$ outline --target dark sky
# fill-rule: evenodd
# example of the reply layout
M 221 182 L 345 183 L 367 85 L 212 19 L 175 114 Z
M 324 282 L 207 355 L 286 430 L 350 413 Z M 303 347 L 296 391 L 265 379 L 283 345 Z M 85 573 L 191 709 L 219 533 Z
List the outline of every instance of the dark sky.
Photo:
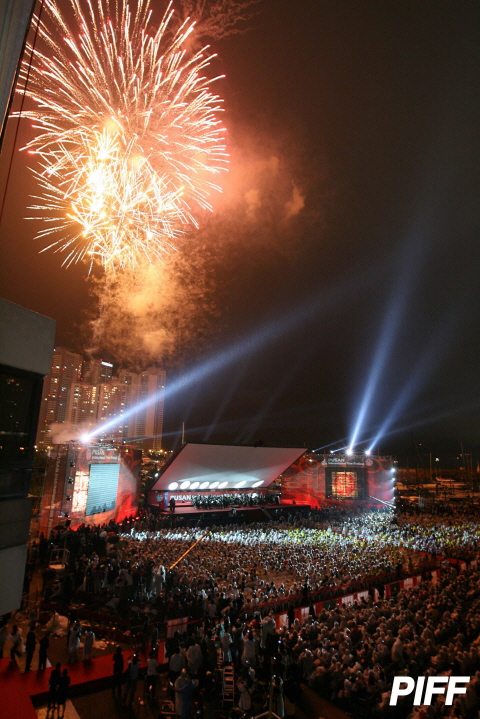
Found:
M 274 156 L 279 161 L 278 181 L 301 192 L 305 206 L 287 222 L 272 223 L 269 205 L 269 232 L 262 225 L 263 205 L 255 223 L 233 231 L 226 229 L 221 251 L 210 267 L 217 312 L 202 350 L 194 346 L 169 373 L 169 385 L 186 376 L 191 380 L 166 398 L 166 445 L 178 443 L 178 429 L 185 420 L 188 439 L 307 446 L 342 445 L 354 436 L 362 447 L 373 443 L 383 451 L 401 452 L 415 441 L 435 448 L 445 440 L 477 444 L 480 428 L 478 337 L 480 314 L 480 3 L 472 2 L 416 1 L 265 0 L 246 33 L 218 41 L 219 67 L 227 76 L 220 89 L 226 101 L 225 123 L 234 161 L 247 147 L 250 159 L 256 152 L 260 163 Z M 35 184 L 18 152 L 13 159 L 1 235 L 2 296 L 57 320 L 57 343 L 79 347 L 79 329 L 95 303 L 84 265 L 62 270 L 59 255 L 38 252 L 34 223 L 23 220 Z M 5 180 L 13 136 L 11 127 L 0 161 L 1 177 Z M 30 132 L 23 124 L 17 146 Z M 275 202 L 275 183 L 269 190 Z

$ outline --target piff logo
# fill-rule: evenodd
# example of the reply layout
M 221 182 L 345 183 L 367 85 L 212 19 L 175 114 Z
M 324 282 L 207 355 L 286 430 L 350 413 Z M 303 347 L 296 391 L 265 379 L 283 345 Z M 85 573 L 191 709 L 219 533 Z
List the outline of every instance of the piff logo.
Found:
M 467 686 L 456 686 L 459 684 L 468 684 L 471 678 L 467 676 L 429 676 L 426 683 L 425 693 L 422 702 L 422 696 L 426 678 L 422 676 L 415 681 L 412 677 L 397 677 L 394 678 L 390 700 L 390 706 L 396 706 L 398 697 L 409 695 L 415 690 L 413 706 L 431 706 L 433 695 L 439 695 L 446 694 L 445 705 L 451 707 L 455 695 L 466 694 Z

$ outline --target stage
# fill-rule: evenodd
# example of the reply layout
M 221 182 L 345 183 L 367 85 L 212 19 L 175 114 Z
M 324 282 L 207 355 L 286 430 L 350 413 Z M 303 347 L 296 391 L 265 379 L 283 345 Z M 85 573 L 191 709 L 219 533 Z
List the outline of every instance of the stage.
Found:
M 159 511 L 160 516 L 166 516 L 170 515 L 175 516 L 191 515 L 193 514 L 198 516 L 203 514 L 207 515 L 216 514 L 229 514 L 233 515 L 232 509 L 235 510 L 235 514 L 247 514 L 252 512 L 265 510 L 272 513 L 277 512 L 285 513 L 285 511 L 296 512 L 300 510 L 309 510 L 311 505 L 283 504 L 271 504 L 263 505 L 230 507 L 224 508 L 198 509 L 192 505 L 177 505 L 174 512 L 163 509 Z

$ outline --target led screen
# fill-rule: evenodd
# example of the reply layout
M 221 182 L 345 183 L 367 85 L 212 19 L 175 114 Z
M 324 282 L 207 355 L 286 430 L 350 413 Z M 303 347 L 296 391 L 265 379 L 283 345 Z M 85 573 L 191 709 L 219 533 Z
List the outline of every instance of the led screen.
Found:
M 331 494 L 332 498 L 358 498 L 358 490 L 357 471 L 335 471 L 331 473 Z
M 114 509 L 116 504 L 118 485 L 120 464 L 116 463 L 103 463 L 101 464 L 91 464 L 86 507 L 86 514 L 87 516 L 104 512 Z

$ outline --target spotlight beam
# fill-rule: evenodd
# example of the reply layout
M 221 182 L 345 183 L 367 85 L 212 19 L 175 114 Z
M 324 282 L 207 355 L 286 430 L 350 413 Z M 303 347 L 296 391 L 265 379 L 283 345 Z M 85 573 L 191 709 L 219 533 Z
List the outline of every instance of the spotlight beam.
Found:
M 426 249 L 426 228 L 422 226 L 427 222 L 421 219 L 412 227 L 407 242 L 407 247 L 403 249 L 396 266 L 403 268 L 402 272 L 397 275 L 389 304 L 385 315 L 360 405 L 352 431 L 349 447 L 353 449 L 363 429 L 380 381 L 390 358 L 413 291 L 413 286 L 417 274 L 411 268 L 416 268 L 418 273 L 421 266 L 421 261 L 425 259 Z
M 216 373 L 249 356 L 255 354 L 300 325 L 311 321 L 319 315 L 329 312 L 340 303 L 361 292 L 376 272 L 377 268 L 371 266 L 366 270 L 361 271 L 353 281 L 351 276 L 342 283 L 331 287 L 327 290 L 308 300 L 282 318 L 271 322 L 266 326 L 240 341 L 189 371 L 165 388 L 165 398 L 172 396 L 211 377 Z M 91 438 L 108 431 L 122 421 L 147 407 L 158 400 L 157 394 L 133 406 L 120 415 L 113 417 L 89 432 L 87 437 Z
M 458 306 L 455 310 L 451 309 L 449 319 L 434 331 L 430 337 L 428 344 L 400 393 L 393 404 L 387 416 L 380 427 L 370 445 L 370 451 L 376 446 L 399 416 L 418 393 L 426 378 L 431 378 L 435 367 L 439 364 L 441 358 L 454 339 L 453 334 L 458 323 L 456 318 L 460 315 Z

